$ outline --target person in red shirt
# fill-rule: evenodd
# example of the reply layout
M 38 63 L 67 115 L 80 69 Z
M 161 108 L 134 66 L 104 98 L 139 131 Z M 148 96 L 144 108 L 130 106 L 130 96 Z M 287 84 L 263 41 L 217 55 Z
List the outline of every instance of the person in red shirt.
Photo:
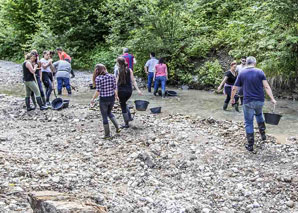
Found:
M 56 50 L 60 60 L 64 60 L 70 63 L 72 62 L 72 58 L 65 52 L 64 52 L 62 48 L 57 48 Z M 72 69 L 71 72 L 72 78 L 76 77 L 75 76 L 74 72 Z

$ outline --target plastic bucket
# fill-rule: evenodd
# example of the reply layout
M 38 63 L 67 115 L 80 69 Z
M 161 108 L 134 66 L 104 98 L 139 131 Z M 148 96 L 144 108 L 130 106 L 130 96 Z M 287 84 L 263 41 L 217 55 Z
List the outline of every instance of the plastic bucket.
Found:
M 153 108 L 150 108 L 150 111 L 154 114 L 161 113 L 161 107 L 157 107 Z
M 148 107 L 149 103 L 148 101 L 140 100 L 136 100 L 135 102 L 136 110 L 141 111 L 146 111 L 147 107 Z
M 282 116 L 282 115 L 271 113 L 264 113 L 265 121 L 267 124 L 278 125 L 279 122 Z
M 63 100 L 63 108 L 68 108 L 69 106 L 69 104 L 70 100 Z
M 53 100 L 52 103 L 52 109 L 57 110 L 59 110 L 63 108 L 63 102 L 62 98 L 57 98 Z
M 168 91 L 167 90 L 166 95 L 171 96 L 177 96 L 177 92 L 173 91 Z

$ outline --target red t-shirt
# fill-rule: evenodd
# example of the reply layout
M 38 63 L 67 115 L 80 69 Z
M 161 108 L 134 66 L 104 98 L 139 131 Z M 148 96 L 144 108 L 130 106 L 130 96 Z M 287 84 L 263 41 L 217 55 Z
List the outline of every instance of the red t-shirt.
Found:
M 68 54 L 63 51 L 60 53 L 58 53 L 58 55 L 60 60 L 63 60 L 68 59 L 71 63 L 71 58 Z

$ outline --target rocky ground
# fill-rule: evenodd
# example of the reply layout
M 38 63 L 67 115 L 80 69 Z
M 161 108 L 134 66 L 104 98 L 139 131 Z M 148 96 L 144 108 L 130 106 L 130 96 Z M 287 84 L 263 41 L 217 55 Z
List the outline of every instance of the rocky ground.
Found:
M 244 149 L 245 134 L 242 122 L 220 121 L 210 118 L 196 118 L 180 114 L 171 114 L 162 116 L 150 114 L 149 112 L 137 112 L 131 128 L 123 131 L 107 141 L 102 139 L 103 133 L 99 111 L 89 109 L 88 105 L 71 102 L 70 107 L 61 111 L 25 111 L 23 98 L 1 94 L 0 102 L 0 212 L 33 212 L 28 200 L 28 194 L 33 191 L 58 191 L 82 200 L 106 207 L 109 212 L 268 212 L 298 212 L 298 141 L 293 136 L 291 144 L 277 144 L 275 139 L 269 136 L 265 142 L 261 142 L 258 133 L 256 139 L 256 153 L 249 153 Z M 10 67 L 16 66 L 9 73 L 3 69 L 3 62 L 0 66 L 1 84 L 18 83 L 20 78 L 17 64 L 7 63 Z M 90 74 L 78 73 L 74 83 L 80 91 L 84 89 Z M 116 118 L 122 122 L 119 110 L 115 109 Z M 5 75 L 11 77 L 6 80 Z

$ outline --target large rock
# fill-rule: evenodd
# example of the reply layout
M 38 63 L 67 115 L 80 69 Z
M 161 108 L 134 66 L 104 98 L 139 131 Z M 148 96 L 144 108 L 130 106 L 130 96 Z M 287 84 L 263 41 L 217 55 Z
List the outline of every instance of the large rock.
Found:
M 96 205 L 96 204 L 89 203 L 85 203 L 81 201 L 75 199 L 65 194 L 59 192 L 51 191 L 39 191 L 37 192 L 31 192 L 29 195 L 29 202 L 32 208 L 34 213 L 72 213 L 76 212 L 89 213 L 106 213 L 107 211 L 106 207 Z

